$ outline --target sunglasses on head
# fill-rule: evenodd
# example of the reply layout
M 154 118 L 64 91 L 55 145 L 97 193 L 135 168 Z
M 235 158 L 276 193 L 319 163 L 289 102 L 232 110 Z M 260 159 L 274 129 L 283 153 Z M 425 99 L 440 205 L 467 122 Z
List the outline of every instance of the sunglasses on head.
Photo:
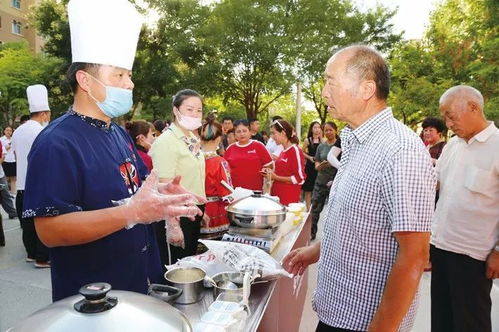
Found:
M 279 125 L 279 126 L 282 130 L 286 130 L 285 129 L 281 123 L 280 124 L 279 120 L 275 120 L 272 124 L 273 126 L 278 125 Z

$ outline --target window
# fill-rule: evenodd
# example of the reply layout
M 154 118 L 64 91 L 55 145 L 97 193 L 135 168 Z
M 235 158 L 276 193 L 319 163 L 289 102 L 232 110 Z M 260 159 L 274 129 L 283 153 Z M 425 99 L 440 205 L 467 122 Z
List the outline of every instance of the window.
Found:
M 12 5 L 14 8 L 21 9 L 21 0 L 12 0 Z
M 12 27 L 12 33 L 20 35 L 22 34 L 22 26 L 21 22 L 13 20 Z

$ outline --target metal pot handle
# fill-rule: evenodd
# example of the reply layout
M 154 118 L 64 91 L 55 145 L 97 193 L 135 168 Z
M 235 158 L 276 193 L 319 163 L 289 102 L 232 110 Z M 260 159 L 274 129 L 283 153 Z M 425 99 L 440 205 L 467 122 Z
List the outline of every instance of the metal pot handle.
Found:
M 103 312 L 111 309 L 116 306 L 118 300 L 114 297 L 108 297 L 107 294 L 111 289 L 111 285 L 107 283 L 101 282 L 103 283 L 93 283 L 85 285 L 79 289 L 79 293 L 85 297 L 81 300 L 74 304 L 74 309 L 79 312 L 86 314 L 89 314 Z
M 158 284 L 151 284 L 148 289 L 148 295 L 155 297 L 166 302 L 172 302 L 176 299 L 182 294 L 183 290 L 178 288 L 166 285 Z
M 253 223 L 254 217 L 243 217 L 235 215 L 234 214 L 233 218 L 244 224 L 250 224 L 252 221 Z

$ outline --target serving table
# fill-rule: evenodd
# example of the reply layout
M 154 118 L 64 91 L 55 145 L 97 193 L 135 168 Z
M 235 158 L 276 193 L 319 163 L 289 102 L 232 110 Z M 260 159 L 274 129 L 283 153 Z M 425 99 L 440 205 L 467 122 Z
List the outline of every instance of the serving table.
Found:
M 276 280 L 252 285 L 249 301 L 250 314 L 247 318 L 244 331 L 253 332 L 283 331 L 290 332 L 299 330 L 308 284 L 308 273 L 307 269 L 302 276 L 296 276 L 292 278 L 283 277 Z M 311 222 L 311 214 L 307 213 L 300 224 L 294 227 L 287 235 L 283 236 L 271 254 L 279 262 L 292 250 L 309 244 L 310 238 Z M 202 315 L 207 311 L 210 304 L 214 301 L 212 289 L 206 289 L 204 298 L 199 302 L 187 305 L 183 305 L 175 304 L 175 307 L 184 313 L 190 321 L 193 328 L 200 320 Z

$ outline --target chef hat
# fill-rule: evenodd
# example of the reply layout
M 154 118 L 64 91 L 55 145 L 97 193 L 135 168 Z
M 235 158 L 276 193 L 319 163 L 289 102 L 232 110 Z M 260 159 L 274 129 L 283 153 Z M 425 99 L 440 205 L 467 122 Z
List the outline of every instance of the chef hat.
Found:
M 30 113 L 45 111 L 50 111 L 49 107 L 48 98 L 48 93 L 47 89 L 44 85 L 38 84 L 36 85 L 32 85 L 27 88 L 27 95 L 29 106 Z
M 72 61 L 115 66 L 131 70 L 133 65 L 137 44 L 142 23 L 142 17 L 128 0 L 71 0 L 68 5 L 68 14 L 70 26 L 72 54 Z

